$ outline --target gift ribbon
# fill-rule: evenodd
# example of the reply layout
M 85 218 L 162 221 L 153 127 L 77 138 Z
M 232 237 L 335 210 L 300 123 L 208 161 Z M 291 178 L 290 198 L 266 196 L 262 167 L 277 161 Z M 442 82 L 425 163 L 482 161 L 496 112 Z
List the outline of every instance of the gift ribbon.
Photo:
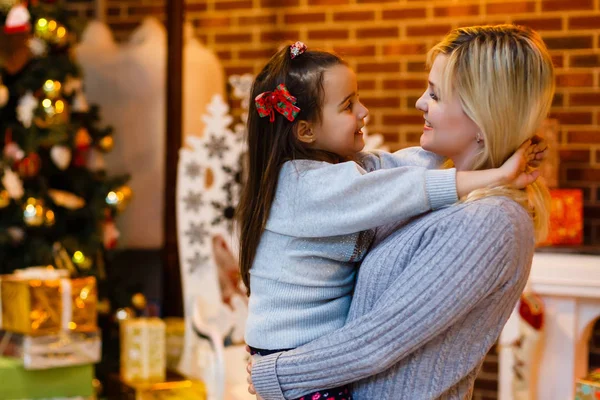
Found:
M 30 267 L 21 270 L 17 270 L 11 275 L 16 279 L 25 281 L 28 280 L 40 280 L 44 281 L 49 280 L 59 280 L 61 287 L 61 300 L 62 304 L 61 323 L 61 328 L 64 330 L 69 330 L 69 324 L 71 321 L 73 316 L 72 303 L 72 288 L 70 279 L 68 277 L 68 271 L 52 269 L 44 267 Z M 3 328 L 2 301 L 2 294 L 1 290 L 2 284 L 2 279 L 0 276 L 0 330 L 4 329 Z

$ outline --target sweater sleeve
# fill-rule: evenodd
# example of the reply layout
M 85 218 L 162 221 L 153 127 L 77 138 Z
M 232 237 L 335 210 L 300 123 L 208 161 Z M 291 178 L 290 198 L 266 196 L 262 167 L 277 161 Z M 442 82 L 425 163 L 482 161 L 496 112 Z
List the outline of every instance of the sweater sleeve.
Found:
M 423 346 L 472 310 L 479 302 L 514 276 L 517 270 L 524 271 L 531 262 L 533 251 L 533 230 L 524 212 L 516 214 L 517 218 L 508 218 L 497 208 L 480 206 L 463 208 L 435 226 L 433 230 L 422 237 L 408 266 L 384 291 L 371 310 L 333 333 L 291 351 L 270 355 L 257 360 L 252 372 L 252 379 L 258 393 L 266 400 L 298 397 L 311 391 L 351 383 L 384 371 Z M 395 262 L 394 240 L 383 243 L 386 247 L 380 259 L 370 259 L 386 271 L 385 263 Z
M 344 235 L 359 232 L 392 222 L 405 220 L 427 211 L 457 202 L 456 179 L 456 169 L 436 170 L 429 170 L 423 167 L 403 167 L 388 169 L 383 169 L 368 173 L 356 162 L 347 162 L 336 164 L 303 160 L 285 163 L 280 173 L 276 191 L 266 228 L 279 234 L 297 237 L 320 237 Z
M 416 146 L 402 149 L 392 153 L 379 150 L 375 150 L 359 153 L 357 159 L 364 169 L 370 172 L 380 169 L 385 169 L 408 166 L 418 166 L 430 169 L 440 168 L 447 158 L 425 150 L 420 147 Z

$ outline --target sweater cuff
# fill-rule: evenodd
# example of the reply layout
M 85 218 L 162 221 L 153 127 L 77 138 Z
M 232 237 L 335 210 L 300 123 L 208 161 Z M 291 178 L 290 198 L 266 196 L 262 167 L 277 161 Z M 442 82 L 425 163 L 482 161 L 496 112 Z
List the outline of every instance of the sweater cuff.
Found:
M 253 365 L 251 377 L 256 391 L 264 400 L 285 400 L 285 398 L 279 384 L 276 371 L 276 366 L 277 358 L 283 353 L 276 353 L 258 358 Z
M 431 209 L 434 210 L 438 209 L 442 207 L 456 203 L 458 200 L 456 185 L 456 171 L 455 167 L 450 169 L 432 170 L 426 170 L 426 188 Z

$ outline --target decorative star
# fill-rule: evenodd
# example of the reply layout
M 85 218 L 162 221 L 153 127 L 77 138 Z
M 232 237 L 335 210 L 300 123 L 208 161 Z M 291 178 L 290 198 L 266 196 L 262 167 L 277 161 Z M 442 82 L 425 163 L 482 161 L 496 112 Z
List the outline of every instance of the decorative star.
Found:
M 205 146 L 209 153 L 209 157 L 217 157 L 220 159 L 222 159 L 225 152 L 229 150 L 229 147 L 226 145 L 224 137 L 217 138 L 217 137 L 211 134 L 209 141 L 205 145 Z
M 195 252 L 194 256 L 191 258 L 187 259 L 187 261 L 189 265 L 189 272 L 190 274 L 196 272 L 201 266 L 206 264 L 209 260 L 209 257 L 205 255 L 201 255 L 199 252 Z
M 185 175 L 191 179 L 195 179 L 201 175 L 202 169 L 201 165 L 193 161 L 191 162 L 185 166 Z

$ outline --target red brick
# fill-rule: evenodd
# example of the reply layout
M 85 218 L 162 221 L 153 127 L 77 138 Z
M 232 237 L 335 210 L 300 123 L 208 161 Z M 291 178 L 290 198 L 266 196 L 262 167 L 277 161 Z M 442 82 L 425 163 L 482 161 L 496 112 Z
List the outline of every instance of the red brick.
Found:
M 593 93 L 570 93 L 570 106 L 596 106 L 600 105 L 600 92 Z
M 227 34 L 215 34 L 215 42 L 219 44 L 236 43 L 248 43 L 252 42 L 252 34 L 242 33 L 231 33 Z
M 592 54 L 588 55 L 570 55 L 570 67 L 600 67 L 600 54 Z
M 593 36 L 564 36 L 562 37 L 552 37 L 544 38 L 544 41 L 548 48 L 552 50 L 557 50 L 562 49 L 566 50 L 577 49 L 589 49 L 593 48 Z
M 116 7 L 109 7 L 107 10 L 107 16 L 120 16 L 121 14 L 121 10 L 123 9 Z
M 406 98 L 406 102 L 407 106 L 411 108 L 415 107 L 416 103 L 421 96 L 422 95 L 417 95 L 419 96 L 407 96 Z
M 359 63 L 357 66 L 357 73 L 376 72 L 382 73 L 387 72 L 400 72 L 400 67 L 398 62 L 383 62 L 379 63 Z
M 561 93 L 555 93 L 552 104 L 552 107 L 562 107 L 564 104 L 564 95 Z
M 556 76 L 556 81 L 557 87 L 587 87 L 593 85 L 593 74 L 589 73 L 571 73 L 569 74 L 561 74 Z
M 359 80 L 358 83 L 359 92 L 361 90 L 375 90 L 376 88 L 376 81 L 374 80 Z
M 290 24 L 299 24 L 324 22 L 326 19 L 326 15 L 323 13 L 299 13 L 295 14 L 285 14 L 284 19 L 285 23 Z
M 427 71 L 427 67 L 425 62 L 408 62 L 407 65 L 407 71 L 410 72 L 425 72 Z
M 600 169 L 586 168 L 585 169 L 581 168 L 568 168 L 567 171 L 567 179 L 571 181 L 600 181 Z M 596 210 L 599 211 L 596 215 L 600 218 L 600 207 Z M 586 218 L 592 216 L 585 212 Z
M 375 38 L 394 38 L 399 36 L 399 32 L 398 27 L 389 27 L 385 28 L 367 28 L 357 29 L 356 35 L 358 39 Z
M 434 8 L 434 16 L 439 17 L 447 17 L 468 16 L 472 16 L 479 15 L 479 5 L 461 5 L 459 6 L 437 7 Z
M 366 107 L 387 108 L 396 108 L 400 107 L 400 98 L 396 97 L 377 97 L 371 98 L 361 97 L 361 101 Z
M 196 18 L 192 19 L 193 25 L 198 28 L 208 28 L 223 27 L 227 27 L 231 25 L 231 19 L 228 17 L 208 17 L 206 18 Z
M 594 144 L 600 144 L 600 130 L 591 130 L 589 131 L 567 131 L 567 137 L 568 143 Z
M 275 54 L 276 50 L 275 48 L 270 48 L 272 49 L 250 50 L 240 50 L 238 54 L 239 58 L 244 60 L 257 59 L 265 58 L 269 58 Z
M 230 60 L 232 59 L 232 55 L 231 51 L 227 50 L 228 51 L 217 51 L 216 54 L 220 60 Z
M 353 46 L 347 45 L 349 46 L 335 46 L 334 51 L 342 56 L 350 56 L 354 57 L 367 56 L 374 56 L 376 53 L 376 49 L 374 45 L 357 45 Z
M 221 1 L 216 1 L 214 5 L 216 10 L 228 10 L 245 9 L 249 9 L 253 7 L 253 3 L 252 0 L 243 0 L 231 1 L 227 1 L 219 0 Z
M 542 0 L 542 11 L 557 11 L 580 10 L 593 10 L 594 7 L 593 0 Z
M 128 14 L 132 16 L 142 15 L 144 16 L 155 15 L 159 15 L 165 12 L 165 6 L 128 6 Z
M 407 26 L 407 36 L 423 36 L 421 37 L 430 36 L 442 36 L 450 32 L 452 28 L 448 23 L 443 25 L 436 25 L 414 26 Z
M 600 28 L 600 16 L 585 16 L 581 17 L 570 17 L 568 25 L 570 30 L 587 29 L 596 29 Z
M 386 125 L 402 125 L 409 124 L 418 125 L 422 125 L 424 120 L 422 115 L 417 113 L 401 113 L 403 114 L 389 115 L 383 115 L 383 123 Z
M 426 53 L 427 47 L 425 43 L 416 43 L 402 43 L 388 44 L 383 47 L 383 55 L 405 55 L 409 54 L 416 55 L 422 54 L 423 55 Z
M 591 205 L 589 206 L 585 206 L 584 209 L 584 215 L 586 219 L 600 219 L 600 206 L 595 206 Z M 583 173 L 584 176 L 591 176 L 596 177 L 596 182 L 599 178 L 598 178 L 600 171 L 600 170 L 586 170 L 588 171 Z M 587 180 L 589 179 L 584 179 Z
M 579 162 L 588 163 L 590 160 L 590 150 L 573 150 L 561 149 L 559 152 L 561 162 Z
M 426 18 L 426 8 L 403 8 L 401 9 L 395 9 L 383 10 L 382 15 L 383 20 L 394 20 L 417 19 Z
M 308 5 L 343 5 L 350 4 L 350 0 L 309 0 Z
M 366 3 L 391 3 L 399 1 L 397 0 L 357 0 L 355 1 L 359 4 Z
M 564 65 L 564 56 L 562 55 L 553 55 L 551 56 L 553 64 L 555 68 L 562 68 Z
M 296 41 L 300 34 L 298 31 L 290 30 L 283 31 L 261 32 L 261 42 L 280 42 L 290 40 Z
M 206 11 L 207 9 L 207 4 L 205 3 L 194 3 L 188 4 L 190 3 L 186 4 L 185 5 L 185 11 L 188 12 L 193 12 Z
M 115 22 L 110 24 L 110 27 L 115 31 L 129 31 L 129 32 L 139 26 L 139 22 Z
M 259 15 L 255 16 L 239 16 L 239 23 L 241 26 L 252 25 L 274 25 L 277 21 L 277 15 Z
M 277 8 L 292 7 L 296 7 L 300 5 L 300 0 L 261 0 L 260 5 L 261 7 L 266 8 Z
M 562 30 L 562 18 L 532 18 L 530 19 L 521 19 L 513 20 L 514 24 L 526 26 L 538 31 L 545 30 Z
M 425 90 L 427 84 L 426 79 L 391 79 L 383 81 L 383 87 L 389 90 L 412 89 L 420 89 Z
M 582 112 L 560 111 L 552 111 L 549 117 L 558 119 L 560 124 L 567 125 L 588 125 L 592 124 L 592 112 Z
M 314 40 L 340 39 L 349 39 L 349 30 L 345 30 L 321 29 L 323 30 L 315 30 L 309 31 L 308 35 L 309 39 Z
M 371 21 L 375 19 L 375 15 L 374 11 L 356 11 L 352 12 L 335 12 L 333 15 L 334 21 Z
M 530 13 L 535 11 L 535 2 L 528 2 L 521 1 L 517 2 L 509 2 L 486 4 L 486 14 L 507 14 L 526 13 Z

